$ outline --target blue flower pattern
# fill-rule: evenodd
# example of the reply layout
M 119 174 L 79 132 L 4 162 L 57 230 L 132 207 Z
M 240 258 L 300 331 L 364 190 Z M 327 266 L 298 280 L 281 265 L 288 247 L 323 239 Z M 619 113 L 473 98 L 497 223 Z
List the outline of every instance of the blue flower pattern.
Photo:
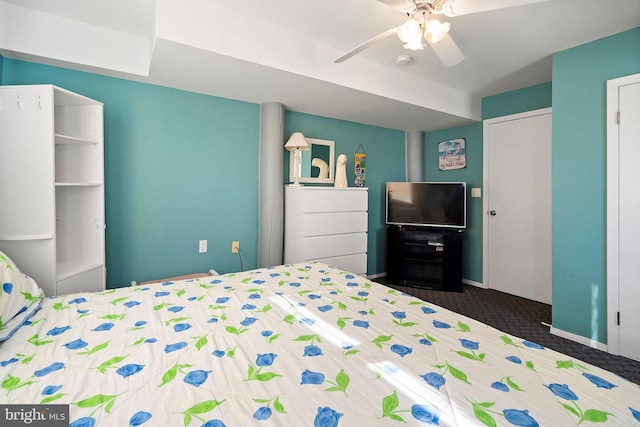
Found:
M 184 378 L 184 382 L 191 385 L 195 387 L 200 387 L 207 379 L 209 375 L 212 371 L 199 370 L 195 370 L 188 373 Z
M 438 389 L 446 383 L 446 379 L 439 373 L 435 372 L 430 372 L 421 376 L 427 383 L 428 384 L 436 389 Z
M 148 412 L 143 411 L 139 411 L 133 415 L 129 421 L 129 426 L 134 427 L 140 426 L 141 425 L 148 421 L 152 416 L 152 414 Z
M 128 364 L 118 369 L 117 368 L 116 373 L 120 375 L 124 378 L 127 378 L 141 371 L 144 367 L 144 365 L 136 364 Z
M 77 350 L 85 347 L 89 344 L 83 340 L 79 338 L 75 340 L 67 343 L 63 345 L 65 347 L 70 350 Z
M 413 405 L 411 408 L 411 415 L 417 420 L 427 424 L 435 425 L 439 425 L 439 421 L 440 413 L 439 409 L 433 405 Z
M 183 282 L 168 282 L 101 293 L 50 298 L 44 305 L 57 305 L 56 315 L 34 316 L 23 334 L 25 348 L 0 347 L 0 396 L 13 397 L 28 391 L 45 402 L 70 404 L 71 427 L 106 427 L 112 420 L 123 426 L 172 425 L 222 427 L 235 425 L 296 424 L 329 427 L 376 424 L 386 420 L 391 425 L 456 425 L 445 402 L 450 391 L 462 392 L 456 405 L 467 412 L 468 420 L 492 418 L 508 425 L 534 427 L 564 416 L 573 421 L 590 420 L 606 425 L 607 418 L 640 426 L 639 387 L 633 395 L 626 381 L 591 367 L 578 375 L 550 381 L 538 390 L 526 380 L 542 362 L 537 354 L 551 355 L 553 351 L 530 341 L 513 338 L 503 347 L 497 331 L 493 343 L 485 336 L 494 332 L 433 305 L 322 264 L 296 264 Z M 114 383 L 114 392 L 102 391 L 100 385 L 89 388 L 71 382 L 81 363 L 99 381 Z M 615 411 L 599 408 L 591 396 L 617 393 L 622 409 Z M 148 383 L 164 404 L 151 395 L 137 400 L 128 396 L 139 384 Z M 474 403 L 464 389 L 480 388 L 488 401 Z M 546 402 L 547 412 L 528 402 L 528 395 Z M 396 384 L 411 384 L 411 399 L 405 394 Z M 263 383 L 270 394 L 261 395 L 256 392 Z M 74 322 L 78 316 L 86 324 L 83 330 Z M 60 357 L 47 358 L 55 346 Z M 351 413 L 351 400 L 362 407 Z M 487 378 L 488 370 L 496 368 L 498 374 Z M 224 395 L 225 386 L 237 397 Z M 15 292 L 8 284 L 2 292 Z M 144 359 L 143 354 L 154 354 L 153 359 Z M 481 327 L 484 335 L 473 334 Z
M 267 353 L 263 354 L 258 354 L 255 362 L 257 366 L 270 366 L 274 363 L 275 359 L 277 356 L 277 354 L 271 353 Z
M 529 410 L 505 409 L 503 412 L 505 419 L 512 424 L 516 426 L 527 427 L 538 427 L 539 423 L 535 419 L 529 415 Z
M 322 384 L 325 380 L 325 374 L 318 372 L 313 372 L 307 369 L 302 372 L 301 380 L 300 384 L 316 384 L 314 385 Z
M 2 288 L 5 293 L 10 294 L 12 294 L 11 293 L 13 289 L 13 283 L 9 282 L 7 282 L 3 284 Z
M 329 407 L 318 407 L 318 411 L 314 420 L 314 427 L 337 427 L 340 419 L 344 414 L 340 413 Z
M 611 389 L 617 386 L 616 385 L 600 377 L 593 374 L 587 373 L 583 373 L 582 375 L 599 388 L 610 389 Z

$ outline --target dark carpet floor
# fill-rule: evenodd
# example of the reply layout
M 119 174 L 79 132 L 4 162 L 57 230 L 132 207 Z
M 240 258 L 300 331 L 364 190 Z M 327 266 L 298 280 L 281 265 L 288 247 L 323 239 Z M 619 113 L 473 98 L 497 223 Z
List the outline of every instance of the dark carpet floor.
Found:
M 606 369 L 637 384 L 640 384 L 640 362 L 635 361 L 621 356 L 616 356 L 551 334 L 547 325 L 551 325 L 551 306 L 494 290 L 489 290 L 473 286 L 465 285 L 463 293 L 448 292 L 401 286 L 385 283 L 384 277 L 375 280 L 388 286 L 474 319 L 515 336 L 531 341 L 560 352 L 572 357 Z

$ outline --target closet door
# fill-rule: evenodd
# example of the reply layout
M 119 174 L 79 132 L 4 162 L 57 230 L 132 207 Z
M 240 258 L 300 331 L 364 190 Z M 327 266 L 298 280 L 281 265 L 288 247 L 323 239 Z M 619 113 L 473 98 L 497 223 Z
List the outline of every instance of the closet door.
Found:
M 490 288 L 548 304 L 551 302 L 551 109 L 545 109 L 488 120 L 484 121 L 484 202 L 485 210 L 484 233 L 484 283 Z
M 638 220 L 640 213 L 640 197 L 638 193 L 637 185 L 640 180 L 640 171 L 637 165 L 637 161 L 640 155 L 640 124 L 637 119 L 640 115 L 640 81 L 639 83 L 624 85 L 619 88 L 619 101 L 620 111 L 619 138 L 618 202 L 619 210 L 618 218 L 619 224 L 618 236 L 619 244 L 619 261 L 617 268 L 619 275 L 619 285 L 617 298 L 619 318 L 619 354 L 635 360 L 640 361 L 640 340 L 637 327 L 640 322 L 640 312 L 637 305 L 640 300 L 640 286 L 638 279 L 640 272 L 640 251 L 638 244 L 640 237 L 640 227 Z

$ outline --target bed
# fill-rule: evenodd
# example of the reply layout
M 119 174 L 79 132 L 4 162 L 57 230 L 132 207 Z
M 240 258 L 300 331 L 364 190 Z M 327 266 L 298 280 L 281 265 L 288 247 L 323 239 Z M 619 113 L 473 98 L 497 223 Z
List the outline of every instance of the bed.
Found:
M 42 299 L 35 283 L 22 274 L 23 284 L 3 285 L 0 306 L 5 311 L 11 296 L 24 295 L 17 314 L 1 323 L 5 341 L 0 344 L 0 404 L 68 404 L 71 426 L 320 426 L 485 426 L 562 426 L 579 425 L 640 426 L 640 387 L 611 373 L 348 272 L 320 263 L 303 263 L 222 275 L 115 289 L 93 294 L 82 293 Z

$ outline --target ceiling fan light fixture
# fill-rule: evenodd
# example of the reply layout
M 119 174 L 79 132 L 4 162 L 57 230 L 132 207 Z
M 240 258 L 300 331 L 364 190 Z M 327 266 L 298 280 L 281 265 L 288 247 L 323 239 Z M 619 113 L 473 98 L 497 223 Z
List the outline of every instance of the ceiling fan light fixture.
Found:
M 437 19 L 432 19 L 426 22 L 425 27 L 424 38 L 432 43 L 436 43 L 442 40 L 448 32 L 450 28 L 450 24 L 447 22 L 441 22 Z
M 420 38 L 421 34 L 420 24 L 414 19 L 410 19 L 398 27 L 398 38 L 405 43 L 411 43 Z
M 404 48 L 408 50 L 422 50 L 424 49 L 424 45 L 421 39 L 417 39 L 417 40 L 412 41 L 403 45 Z
M 446 0 L 442 6 L 442 13 L 449 17 L 454 17 L 459 15 L 456 10 L 455 4 L 455 0 Z
M 425 47 L 422 42 L 422 33 L 420 23 L 414 19 L 409 19 L 403 24 L 398 27 L 398 36 L 403 43 L 404 41 L 404 48 L 412 50 L 421 50 Z

